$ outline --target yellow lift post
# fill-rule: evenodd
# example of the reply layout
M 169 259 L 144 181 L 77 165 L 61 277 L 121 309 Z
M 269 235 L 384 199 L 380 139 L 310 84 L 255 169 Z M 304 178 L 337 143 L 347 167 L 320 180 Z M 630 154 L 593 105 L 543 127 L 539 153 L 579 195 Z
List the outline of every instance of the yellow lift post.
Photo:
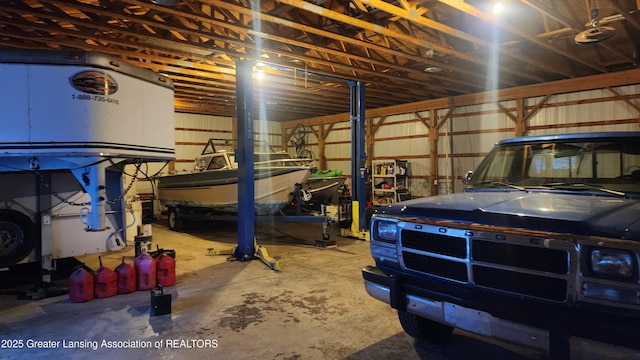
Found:
M 351 224 L 349 228 L 341 229 L 341 236 L 346 237 L 350 237 L 362 240 L 369 241 L 369 230 L 367 229 L 360 228 L 359 207 L 359 201 L 351 201 Z

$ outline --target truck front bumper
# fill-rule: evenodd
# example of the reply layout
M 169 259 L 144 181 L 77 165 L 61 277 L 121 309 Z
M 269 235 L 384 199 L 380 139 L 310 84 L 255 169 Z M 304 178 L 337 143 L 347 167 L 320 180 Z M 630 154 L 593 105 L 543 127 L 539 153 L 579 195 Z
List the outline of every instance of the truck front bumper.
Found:
M 376 266 L 366 266 L 362 271 L 366 291 L 372 297 L 388 304 L 393 308 L 400 310 L 470 332 L 554 353 L 565 351 L 569 347 L 574 350 L 575 346 L 592 345 L 602 348 L 613 348 L 617 354 L 627 353 L 632 358 L 640 356 L 640 344 L 637 340 L 640 316 L 637 311 L 601 306 L 589 307 L 578 304 L 560 306 L 537 301 L 531 301 L 502 294 L 482 292 L 478 289 L 467 289 L 463 286 L 448 285 L 438 280 L 429 281 L 413 277 L 403 273 L 389 276 Z
M 436 301 L 409 294 L 402 294 L 399 302 L 396 294 L 391 294 L 398 289 L 395 278 L 389 277 L 376 268 L 368 267 L 362 270 L 368 273 L 365 277 L 365 289 L 369 295 L 398 309 L 457 328 L 478 334 L 496 338 L 509 342 L 545 350 L 549 350 L 549 331 L 504 320 L 497 318 L 486 312 L 465 307 L 444 301 Z M 376 276 L 378 281 L 366 280 Z

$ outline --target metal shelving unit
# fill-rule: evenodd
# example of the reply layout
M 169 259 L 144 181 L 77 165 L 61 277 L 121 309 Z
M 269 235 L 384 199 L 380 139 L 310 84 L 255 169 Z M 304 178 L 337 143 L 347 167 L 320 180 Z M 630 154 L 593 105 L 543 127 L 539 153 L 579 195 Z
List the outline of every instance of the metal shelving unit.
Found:
M 372 178 L 373 186 L 372 190 L 373 196 L 373 205 L 385 205 L 408 199 L 411 197 L 409 190 L 409 171 L 410 169 L 408 160 L 377 160 L 372 162 Z

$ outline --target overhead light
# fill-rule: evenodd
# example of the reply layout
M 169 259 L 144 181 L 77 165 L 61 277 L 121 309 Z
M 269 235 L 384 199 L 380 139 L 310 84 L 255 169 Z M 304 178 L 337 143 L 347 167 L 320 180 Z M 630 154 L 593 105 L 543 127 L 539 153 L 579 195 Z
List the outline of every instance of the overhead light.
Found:
M 180 0 L 151 0 L 151 2 L 158 5 L 169 6 L 173 6 L 177 4 Z
M 434 73 L 442 71 L 442 68 L 436 67 L 428 67 L 423 70 L 423 71 L 427 73 Z
M 430 48 L 426 50 L 425 55 L 428 58 L 432 59 L 435 55 L 436 54 L 434 50 L 431 48 Z
M 492 12 L 494 15 L 498 15 L 504 12 L 505 8 L 504 2 L 498 1 L 494 3 L 492 8 Z

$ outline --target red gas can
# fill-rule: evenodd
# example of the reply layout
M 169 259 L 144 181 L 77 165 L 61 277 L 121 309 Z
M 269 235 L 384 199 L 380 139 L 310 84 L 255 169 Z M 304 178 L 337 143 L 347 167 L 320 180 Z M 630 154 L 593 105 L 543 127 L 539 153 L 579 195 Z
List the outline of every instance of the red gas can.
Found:
M 118 288 L 117 290 L 118 294 L 123 294 L 130 293 L 136 291 L 136 273 L 134 268 L 132 265 L 125 263 L 123 256 L 122 263 L 118 265 L 115 269 L 115 271 L 118 277 Z
M 156 260 L 152 256 L 147 253 L 142 253 L 134 259 L 134 266 L 136 274 L 136 280 L 137 290 L 149 290 L 156 287 L 157 282 L 156 271 Z
M 156 258 L 157 285 L 165 287 L 166 286 L 171 286 L 176 283 L 175 260 L 174 258 L 168 255 L 163 253 Z
M 71 301 L 77 303 L 86 302 L 94 299 L 94 276 L 82 267 L 78 267 L 70 276 L 69 285 L 69 293 Z
M 102 261 L 100 256 L 99 258 L 100 266 L 98 270 L 94 273 L 95 297 L 98 298 L 104 298 L 113 296 L 117 294 L 117 284 L 118 278 L 116 273 L 112 270 L 103 266 Z

